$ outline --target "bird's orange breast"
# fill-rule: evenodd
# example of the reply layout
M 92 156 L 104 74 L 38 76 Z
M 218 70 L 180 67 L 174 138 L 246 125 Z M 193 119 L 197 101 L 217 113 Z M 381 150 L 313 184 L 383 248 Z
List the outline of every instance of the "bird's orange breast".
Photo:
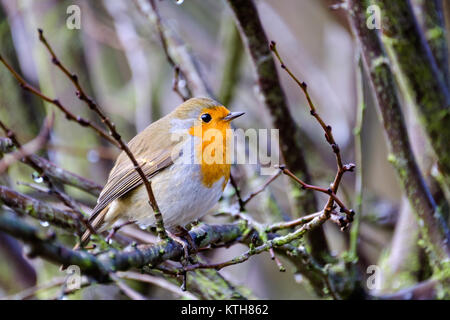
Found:
M 224 179 L 223 186 L 224 189 L 230 177 L 231 164 L 230 147 L 232 136 L 229 122 L 221 120 L 225 116 L 230 113 L 225 107 L 221 106 L 212 110 L 208 108 L 208 113 L 212 115 L 212 120 L 208 123 L 201 123 L 190 128 L 189 133 L 193 136 L 201 138 L 196 146 L 196 156 L 201 169 L 202 184 L 210 189 L 214 183 L 218 181 L 223 177 Z

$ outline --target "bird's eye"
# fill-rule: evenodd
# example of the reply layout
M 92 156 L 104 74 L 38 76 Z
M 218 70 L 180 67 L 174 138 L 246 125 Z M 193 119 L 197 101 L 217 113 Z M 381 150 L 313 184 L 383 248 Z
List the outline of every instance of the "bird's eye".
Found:
M 201 116 L 202 121 L 206 123 L 210 122 L 212 118 L 210 114 L 206 113 L 202 115 Z

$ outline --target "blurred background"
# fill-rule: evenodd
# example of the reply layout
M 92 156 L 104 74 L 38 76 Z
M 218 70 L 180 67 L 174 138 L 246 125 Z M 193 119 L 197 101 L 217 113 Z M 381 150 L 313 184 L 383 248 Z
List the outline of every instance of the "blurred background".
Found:
M 0 52 L 26 80 L 51 97 L 57 97 L 75 114 L 98 123 L 96 116 L 76 97 L 73 86 L 51 62 L 48 53 L 38 38 L 37 28 L 42 28 L 46 37 L 63 63 L 78 76 L 82 84 L 114 122 L 124 139 L 128 140 L 151 123 L 173 110 L 183 100 L 173 91 L 174 69 L 168 62 L 160 41 L 154 14 L 148 6 L 148 2 L 117 0 L 112 1 L 0 0 Z M 405 252 L 391 252 L 394 229 L 401 210 L 410 210 L 403 197 L 392 166 L 388 161 L 383 131 L 366 81 L 362 80 L 354 41 L 343 11 L 329 9 L 333 1 L 291 0 L 257 0 L 256 4 L 268 39 L 276 41 L 278 49 L 285 62 L 300 79 L 306 81 L 312 98 L 325 122 L 331 125 L 345 162 L 356 162 L 355 145 L 355 129 L 361 92 L 365 92 L 366 110 L 362 127 L 362 162 L 363 186 L 363 206 L 358 247 L 360 263 L 364 266 L 389 264 L 392 270 L 398 260 L 404 259 Z M 272 128 L 270 116 L 260 99 L 253 66 L 236 30 L 233 15 L 225 1 L 203 0 L 168 1 L 156 1 L 162 22 L 171 36 L 175 59 L 190 61 L 210 94 L 232 110 L 246 111 L 246 115 L 235 122 L 237 128 Z M 46 115 L 55 111 L 55 122 L 48 146 L 41 154 L 60 166 L 103 185 L 118 151 L 93 132 L 65 119 L 61 112 L 22 90 L 5 68 L 0 67 L 0 118 L 17 133 L 20 141 L 27 142 L 37 135 Z M 315 299 L 315 295 L 301 275 L 297 275 L 286 260 L 286 273 L 280 273 L 267 252 L 251 258 L 248 262 L 224 269 L 222 273 L 233 282 L 250 288 L 257 297 L 273 299 Z M 308 137 L 306 156 L 314 184 L 327 187 L 334 177 L 336 163 L 318 123 L 309 115 L 309 109 L 302 92 L 280 67 L 279 75 L 288 100 L 291 113 Z M 63 274 L 56 266 L 38 258 L 30 260 L 21 255 L 21 243 L 1 233 L 0 250 L 0 297 L 12 295 L 37 284 L 44 284 Z M 269 212 L 275 207 L 283 218 L 291 216 L 293 203 L 287 177 L 282 176 L 248 205 L 248 213 L 260 222 L 273 222 L 274 215 Z M 7 183 L 15 189 L 59 205 L 54 198 L 40 194 L 22 183 L 33 183 L 32 170 L 22 164 L 10 166 Z M 239 165 L 232 169 L 245 195 L 264 183 L 268 177 L 260 175 L 257 165 Z M 324 230 L 333 254 L 339 256 L 348 249 L 348 231 L 342 233 L 333 223 L 325 223 Z M 90 287 L 68 297 L 80 299 L 125 298 L 114 285 Z M 355 174 L 346 174 L 339 194 L 351 208 L 356 203 Z M 219 249 L 207 255 L 214 261 L 223 261 L 244 252 L 245 246 L 237 245 L 227 249 Z M 81 28 L 72 30 L 67 27 L 67 8 L 76 4 L 81 10 Z M 95 204 L 96 198 L 71 187 L 64 187 L 68 193 L 89 208 Z M 149 289 L 151 298 L 178 298 L 155 286 Z M 235 200 L 233 187 L 228 185 L 221 205 L 222 210 Z M 58 294 L 57 288 L 36 293 L 38 298 L 51 298 Z M 392 291 L 408 285 L 408 280 L 386 284 Z M 414 129 L 415 116 L 411 115 L 406 118 Z M 325 204 L 327 198 L 317 195 L 320 205 Z M 210 216 L 205 220 L 217 223 L 222 220 Z M 424 141 L 417 141 L 415 148 L 423 148 Z M 65 241 L 73 244 L 74 238 L 69 235 Z M 416 232 L 414 225 L 403 232 Z M 179 83 L 183 91 L 185 82 L 182 78 Z

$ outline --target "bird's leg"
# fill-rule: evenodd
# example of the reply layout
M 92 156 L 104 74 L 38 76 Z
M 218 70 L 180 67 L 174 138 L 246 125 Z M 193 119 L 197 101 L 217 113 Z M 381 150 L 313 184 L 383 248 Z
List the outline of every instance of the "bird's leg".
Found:
M 181 226 L 177 226 L 176 229 L 176 235 L 186 240 L 191 248 L 194 254 L 198 252 L 198 248 L 190 234 L 185 228 Z
M 180 261 L 184 271 L 182 274 L 183 278 L 183 282 L 181 288 L 184 291 L 186 291 L 187 271 L 185 270 L 185 266 L 190 263 L 195 263 L 194 259 L 190 259 L 189 250 L 190 248 L 194 254 L 198 252 L 197 246 L 187 230 L 181 226 L 177 226 L 172 232 L 166 229 L 171 239 L 178 243 L 183 247 L 184 255 L 184 259 Z
M 199 251 L 195 243 L 187 230 L 180 226 L 177 226 L 172 232 L 167 230 L 167 231 L 172 239 L 183 247 L 184 252 L 184 256 L 187 262 L 190 260 L 189 249 L 195 253 Z
M 188 244 L 184 240 L 177 236 L 173 233 L 167 230 L 165 231 L 169 234 L 170 238 L 182 246 L 184 251 L 184 258 L 187 260 L 189 257 L 189 249 Z

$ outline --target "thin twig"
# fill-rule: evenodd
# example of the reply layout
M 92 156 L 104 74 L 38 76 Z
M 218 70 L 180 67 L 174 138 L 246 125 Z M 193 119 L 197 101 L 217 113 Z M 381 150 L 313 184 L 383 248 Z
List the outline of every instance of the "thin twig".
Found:
M 266 228 L 266 232 L 274 232 L 285 229 L 289 229 L 295 227 L 299 225 L 302 225 L 310 221 L 319 216 L 323 213 L 323 211 L 319 211 L 321 212 L 318 212 L 303 216 L 297 219 L 285 222 L 283 222 L 275 223 Z
M 262 192 L 275 180 L 280 176 L 282 172 L 280 171 L 279 171 L 274 175 L 256 191 L 252 192 L 244 201 L 243 199 L 243 204 L 245 205 L 250 201 L 257 195 Z
M 128 225 L 136 223 L 136 221 L 132 220 L 131 221 L 127 221 L 117 226 L 113 227 L 113 228 L 106 238 L 105 241 L 108 243 L 115 235 L 120 229 Z
M 230 174 L 230 182 L 233 187 L 235 191 L 236 197 L 237 197 L 240 211 L 245 211 L 245 203 L 242 198 L 240 192 L 239 185 L 238 187 L 237 183 L 234 178 L 233 175 Z
M 364 115 L 366 107 L 364 98 L 363 69 L 363 63 L 361 55 L 359 53 L 355 68 L 356 72 L 357 97 L 358 109 L 357 117 L 354 132 L 355 154 L 355 158 L 357 166 L 355 181 L 355 199 L 354 204 L 358 214 L 355 218 L 350 231 L 349 249 L 350 257 L 356 260 L 357 256 L 358 238 L 361 218 L 363 211 L 363 187 L 362 154 L 362 128 L 364 119 Z
M 88 229 L 95 234 L 95 231 L 87 220 L 81 212 L 80 208 L 76 203 L 71 197 L 60 190 L 56 187 L 54 185 L 50 178 L 46 173 L 46 168 L 41 166 L 40 163 L 36 162 L 36 157 L 33 155 L 30 155 L 23 157 L 22 162 L 28 165 L 37 171 L 40 175 L 50 191 L 61 201 L 66 205 L 74 211 L 69 213 L 71 217 L 79 221 Z M 0 120 L 0 127 L 11 140 L 15 147 L 20 150 L 22 147 L 21 143 L 18 140 L 14 131 L 9 128 Z M 81 230 L 76 229 L 79 236 L 81 236 Z M 72 216 L 75 215 L 76 217 Z
M 187 79 L 185 75 L 183 70 L 181 70 L 180 66 L 175 62 L 171 55 L 169 51 L 168 43 L 163 31 L 162 20 L 154 0 L 148 0 L 156 17 L 156 25 L 163 50 L 168 62 L 174 70 L 173 91 L 178 94 L 183 101 L 185 101 L 192 97 L 192 93 L 186 80 Z M 179 83 L 179 79 L 180 75 L 186 82 L 186 89 L 187 93 L 186 97 L 180 90 Z
M 175 62 L 177 60 L 173 66 L 177 65 L 183 73 L 184 80 L 186 81 L 186 89 L 188 98 L 195 96 L 214 96 L 212 91 L 209 87 L 207 82 L 202 75 L 200 71 L 196 60 L 189 51 L 186 44 L 175 33 L 169 26 L 165 24 L 160 16 L 160 21 L 148 0 L 135 0 L 134 2 L 139 11 L 143 14 L 156 29 L 161 32 L 167 46 L 170 59 Z
M 329 191 L 330 197 L 324 209 L 326 213 L 329 213 L 332 209 L 334 201 L 338 203 L 341 208 L 347 215 L 349 221 L 350 223 L 353 219 L 354 212 L 346 209 L 343 205 L 336 200 L 335 194 L 337 193 L 340 182 L 345 172 L 354 170 L 355 164 L 348 164 L 344 165 L 342 159 L 340 152 L 340 149 L 334 138 L 331 126 L 326 124 L 318 113 L 316 108 L 309 94 L 307 85 L 305 82 L 301 82 L 291 71 L 285 64 L 277 50 L 275 41 L 271 41 L 269 47 L 270 49 L 275 55 L 279 61 L 282 67 L 297 84 L 303 92 L 309 105 L 311 115 L 315 118 L 325 132 L 325 139 L 330 145 L 335 155 L 337 164 L 337 173 Z M 308 189 L 310 186 L 303 183 L 294 178 L 296 176 L 290 175 L 290 176 L 304 187 Z
M 112 278 L 114 282 L 124 294 L 133 300 L 147 300 L 144 296 L 130 287 L 124 282 L 114 273 L 110 273 L 110 277 Z
M 46 118 L 38 136 L 18 149 L 12 153 L 10 153 L 8 158 L 0 159 L 0 174 L 6 170 L 9 166 L 15 162 L 36 152 L 43 147 L 47 143 L 50 136 L 51 129 L 53 125 L 54 117 L 53 113 L 52 116 Z
M 129 272 L 117 272 L 117 276 L 124 279 L 134 280 L 138 281 L 152 284 L 162 288 L 168 291 L 176 294 L 182 297 L 193 300 L 198 300 L 198 298 L 192 294 L 186 291 L 182 291 L 179 287 L 164 279 L 146 274 L 143 274 L 135 272 L 127 271 Z
M 282 246 L 300 238 L 309 230 L 313 229 L 318 227 L 330 218 L 324 213 L 322 214 L 316 217 L 311 221 L 305 224 L 298 229 L 284 236 L 279 236 L 271 240 L 269 240 L 261 245 L 255 248 L 251 248 L 247 251 L 240 255 L 230 260 L 221 263 L 209 264 L 194 264 L 183 267 L 183 271 L 190 271 L 198 269 L 211 269 L 220 270 L 223 268 L 233 265 L 242 263 L 248 260 L 252 256 L 269 250 L 276 247 Z
M 139 175 L 146 189 L 148 196 L 150 205 L 154 212 L 156 222 L 157 232 L 161 239 L 167 239 L 168 237 L 164 225 L 161 212 L 154 196 L 150 181 L 147 178 L 139 164 L 127 145 L 118 133 L 114 124 L 104 113 L 96 102 L 85 93 L 78 80 L 78 76 L 68 71 L 68 70 L 60 61 L 55 54 L 53 50 L 43 34 L 43 29 L 38 29 L 40 42 L 41 41 L 49 52 L 52 58 L 52 62 L 64 73 L 77 89 L 77 95 L 79 99 L 86 103 L 89 108 L 96 113 L 109 130 L 112 138 L 116 141 L 115 145 L 118 145 L 121 150 L 123 150 L 133 164 L 134 168 Z
M 58 166 L 47 159 L 40 157 L 36 155 L 30 155 L 30 160 L 44 170 L 47 176 L 55 181 L 68 185 L 72 186 L 80 190 L 82 190 L 94 196 L 98 196 L 103 188 L 102 186 L 86 178 L 80 176 L 74 173 L 68 171 Z
M 272 260 L 274 260 L 278 267 L 280 272 L 285 272 L 286 270 L 286 269 L 282 264 L 280 260 L 276 256 L 273 247 L 269 249 L 269 252 Z
M 52 289 L 61 285 L 66 281 L 66 277 L 56 277 L 58 278 L 54 278 L 48 282 L 28 288 L 24 290 L 13 295 L 0 298 L 0 300 L 25 300 L 34 297 L 38 292 L 46 290 Z
M 330 196 L 331 201 L 335 201 L 339 206 L 342 212 L 346 213 L 350 223 L 354 215 L 354 211 L 346 208 L 342 201 L 337 197 L 332 188 L 328 188 L 328 189 L 312 185 L 307 184 L 297 177 L 289 170 L 281 166 L 280 169 L 283 173 L 287 175 L 299 184 L 300 184 L 303 189 L 307 189 L 316 191 L 324 193 Z M 327 214 L 331 212 L 333 208 L 332 207 L 332 202 L 330 205 L 329 201 L 323 211 Z
M 47 96 L 26 82 L 9 64 L 5 61 L 0 54 L 0 60 L 14 77 L 18 82 L 20 87 L 25 90 L 30 92 L 38 97 L 43 100 L 54 105 L 64 113 L 67 120 L 74 121 L 78 123 L 83 127 L 90 127 L 100 135 L 111 143 L 117 146 L 117 142 L 107 133 L 91 121 L 75 115 L 68 110 L 58 99 L 53 99 Z

